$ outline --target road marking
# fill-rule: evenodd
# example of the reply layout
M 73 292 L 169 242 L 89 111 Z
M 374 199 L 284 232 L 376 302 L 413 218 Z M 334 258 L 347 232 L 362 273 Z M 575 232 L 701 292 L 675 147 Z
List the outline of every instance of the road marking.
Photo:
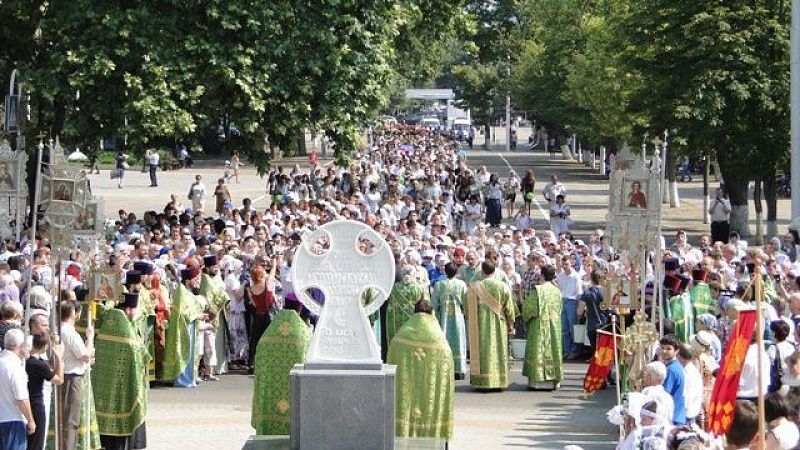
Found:
M 257 203 L 262 200 L 268 195 L 264 194 L 260 196 L 251 201 L 252 205 L 253 204 Z
M 544 209 L 536 198 L 535 192 L 534 191 L 533 202 L 541 214 L 545 221 L 550 222 L 550 218 L 548 213 Z M 502 153 L 498 153 L 499 156 L 511 171 L 513 168 L 508 161 L 503 155 Z

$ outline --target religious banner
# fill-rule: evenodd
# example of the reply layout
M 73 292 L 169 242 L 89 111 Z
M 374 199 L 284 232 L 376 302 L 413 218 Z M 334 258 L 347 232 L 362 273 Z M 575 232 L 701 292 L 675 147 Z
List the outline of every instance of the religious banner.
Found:
M 628 146 L 624 145 L 614 159 L 609 179 L 609 201 L 606 230 L 606 238 L 603 243 L 605 252 L 617 255 L 609 266 L 607 277 L 605 307 L 625 314 L 629 311 L 644 307 L 643 300 L 646 281 L 648 254 L 659 248 L 660 243 L 661 193 L 660 174 L 650 170 L 643 156 L 632 154 Z
M 613 337 L 609 334 L 598 332 L 598 336 L 596 349 L 584 379 L 584 391 L 586 395 L 602 389 L 614 363 L 614 355 L 615 347 Z
M 736 399 L 742 368 L 751 340 L 756 321 L 756 310 L 751 310 L 741 311 L 729 338 L 713 389 L 708 412 L 709 418 L 708 422 L 709 430 L 717 436 L 727 433 L 732 423 Z
M 48 159 L 50 163 L 45 165 L 41 174 L 40 208 L 45 211 L 44 220 L 50 227 L 51 241 L 58 246 L 66 247 L 81 246 L 98 238 L 103 233 L 103 206 L 101 201 L 92 196 L 90 186 L 84 169 L 72 166 L 64 155 L 64 150 L 58 139 L 48 145 Z
M 26 167 L 28 156 L 24 151 L 13 151 L 11 147 L 7 141 L 1 141 L 0 146 L 0 238 L 7 238 L 11 237 L 18 238 L 25 218 L 25 208 L 28 191 L 26 180 Z

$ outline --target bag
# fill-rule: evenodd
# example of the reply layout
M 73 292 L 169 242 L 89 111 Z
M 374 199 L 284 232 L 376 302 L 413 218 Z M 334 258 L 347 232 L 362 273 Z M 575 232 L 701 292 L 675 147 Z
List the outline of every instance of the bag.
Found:
M 582 343 L 587 339 L 586 326 L 585 324 L 577 324 L 573 326 L 573 342 L 578 343 Z
M 193 198 L 193 191 L 191 187 L 190 190 L 188 193 L 187 199 L 188 198 L 190 200 L 194 199 Z
M 109 171 L 110 175 L 110 177 L 112 180 L 118 178 L 118 174 L 116 169 Z
M 772 364 L 770 368 L 770 383 L 768 387 L 768 392 L 772 393 L 778 391 L 782 386 L 782 377 L 783 375 L 782 360 L 779 348 L 776 344 L 775 347 L 775 359 Z
M 122 167 L 126 170 L 130 168 L 130 166 L 127 162 L 123 162 Z

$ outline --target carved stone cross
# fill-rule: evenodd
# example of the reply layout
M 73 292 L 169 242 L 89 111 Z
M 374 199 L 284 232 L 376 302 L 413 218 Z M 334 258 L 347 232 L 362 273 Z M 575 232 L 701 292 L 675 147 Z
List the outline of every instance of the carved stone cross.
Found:
M 306 364 L 381 364 L 380 352 L 374 334 L 367 317 L 376 311 L 388 297 L 394 282 L 395 273 L 394 258 L 389 246 L 383 238 L 366 225 L 356 221 L 338 220 L 326 224 L 304 237 L 294 256 L 291 274 L 293 287 L 298 297 L 306 307 L 320 316 L 306 359 Z M 312 289 L 317 289 L 323 293 L 324 304 L 317 303 L 308 292 Z M 367 305 L 362 305 L 362 298 L 368 289 L 378 295 Z

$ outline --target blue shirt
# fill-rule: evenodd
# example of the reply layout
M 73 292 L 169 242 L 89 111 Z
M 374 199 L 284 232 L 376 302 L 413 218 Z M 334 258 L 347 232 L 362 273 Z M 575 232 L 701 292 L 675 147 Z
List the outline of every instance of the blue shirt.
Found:
M 686 415 L 684 391 L 685 381 L 685 377 L 684 368 L 676 358 L 671 361 L 667 366 L 667 375 L 663 385 L 665 391 L 669 393 L 673 399 L 674 406 L 673 417 L 673 425 L 684 425 L 686 422 Z

